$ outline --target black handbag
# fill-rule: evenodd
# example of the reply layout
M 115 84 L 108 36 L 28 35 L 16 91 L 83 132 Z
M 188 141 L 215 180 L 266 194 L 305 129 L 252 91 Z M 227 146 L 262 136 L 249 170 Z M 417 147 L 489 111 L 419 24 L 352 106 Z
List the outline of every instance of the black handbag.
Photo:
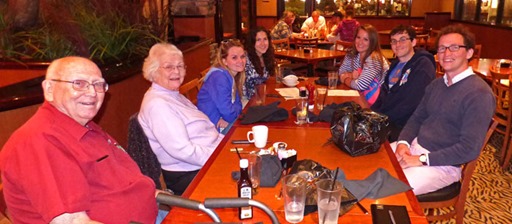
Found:
M 372 111 L 369 109 L 361 109 L 361 106 L 356 103 L 351 101 L 342 104 L 342 106 L 335 110 L 331 121 L 331 140 L 342 150 L 352 156 L 359 156 L 374 153 L 378 151 L 381 145 L 387 138 L 390 131 L 388 117 L 385 115 Z

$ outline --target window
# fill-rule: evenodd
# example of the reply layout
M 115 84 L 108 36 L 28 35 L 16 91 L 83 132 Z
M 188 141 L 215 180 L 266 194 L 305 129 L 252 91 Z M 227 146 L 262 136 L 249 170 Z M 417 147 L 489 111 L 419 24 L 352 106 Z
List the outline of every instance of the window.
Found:
M 285 0 L 285 10 L 294 12 L 298 18 L 300 16 L 305 16 L 307 15 L 305 9 L 305 1 L 303 0 Z
M 337 10 L 343 12 L 350 8 L 354 11 L 355 16 L 410 16 L 410 7 L 412 0 L 283 0 L 285 5 L 285 10 L 293 11 L 299 16 L 305 16 L 310 14 L 309 9 L 314 5 L 314 9 L 319 10 L 325 16 L 330 16 Z
M 459 1 L 457 8 L 462 9 L 462 13 L 458 19 L 470 21 L 477 21 L 481 23 L 492 25 L 505 26 L 512 27 L 512 0 L 465 0 L 463 1 Z

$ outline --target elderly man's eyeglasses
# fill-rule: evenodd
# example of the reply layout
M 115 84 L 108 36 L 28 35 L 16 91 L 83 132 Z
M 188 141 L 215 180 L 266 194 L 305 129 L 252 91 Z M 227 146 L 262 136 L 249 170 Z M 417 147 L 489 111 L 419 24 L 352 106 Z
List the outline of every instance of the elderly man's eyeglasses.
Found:
M 175 66 L 171 65 L 167 65 L 165 66 L 161 66 L 161 68 L 167 71 L 172 71 L 176 69 L 179 71 L 182 71 L 186 69 L 187 68 L 186 65 L 179 65 Z
M 51 81 L 69 83 L 71 83 L 74 90 L 79 91 L 87 91 L 91 85 L 92 85 L 95 91 L 99 93 L 103 93 L 107 91 L 108 89 L 108 84 L 105 82 L 99 82 L 89 83 L 88 81 L 84 80 L 75 80 L 71 81 L 55 79 L 51 79 Z
M 446 46 L 442 46 L 438 47 L 437 51 L 438 53 L 442 53 L 446 51 L 448 48 L 450 52 L 456 52 L 461 48 L 467 48 L 467 46 L 463 45 L 452 45 L 447 47 Z
M 390 42 L 391 45 L 395 45 L 399 43 L 403 43 L 408 40 L 413 40 L 410 38 L 403 37 L 398 40 L 392 39 Z

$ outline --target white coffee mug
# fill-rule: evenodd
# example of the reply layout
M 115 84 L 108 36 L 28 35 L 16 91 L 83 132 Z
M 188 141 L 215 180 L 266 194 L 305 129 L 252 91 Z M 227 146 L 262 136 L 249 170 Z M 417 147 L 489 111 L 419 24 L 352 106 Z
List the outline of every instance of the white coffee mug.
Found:
M 266 146 L 268 135 L 268 127 L 264 125 L 258 125 L 252 127 L 252 131 L 247 132 L 247 138 L 249 142 L 254 143 L 254 145 L 258 148 L 263 148 Z M 253 135 L 253 139 L 250 138 L 251 133 Z

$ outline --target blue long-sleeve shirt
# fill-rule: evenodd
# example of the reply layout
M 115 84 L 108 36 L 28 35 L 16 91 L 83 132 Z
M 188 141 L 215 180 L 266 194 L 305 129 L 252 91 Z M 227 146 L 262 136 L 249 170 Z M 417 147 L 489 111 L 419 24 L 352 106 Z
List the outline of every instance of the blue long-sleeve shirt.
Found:
M 234 79 L 226 69 L 212 67 L 205 77 L 204 82 L 197 96 L 198 101 L 197 104 L 198 109 L 207 115 L 213 124 L 217 124 L 220 118 L 230 123 L 234 122 L 240 114 L 242 110 L 242 105 L 240 96 L 234 87 Z

